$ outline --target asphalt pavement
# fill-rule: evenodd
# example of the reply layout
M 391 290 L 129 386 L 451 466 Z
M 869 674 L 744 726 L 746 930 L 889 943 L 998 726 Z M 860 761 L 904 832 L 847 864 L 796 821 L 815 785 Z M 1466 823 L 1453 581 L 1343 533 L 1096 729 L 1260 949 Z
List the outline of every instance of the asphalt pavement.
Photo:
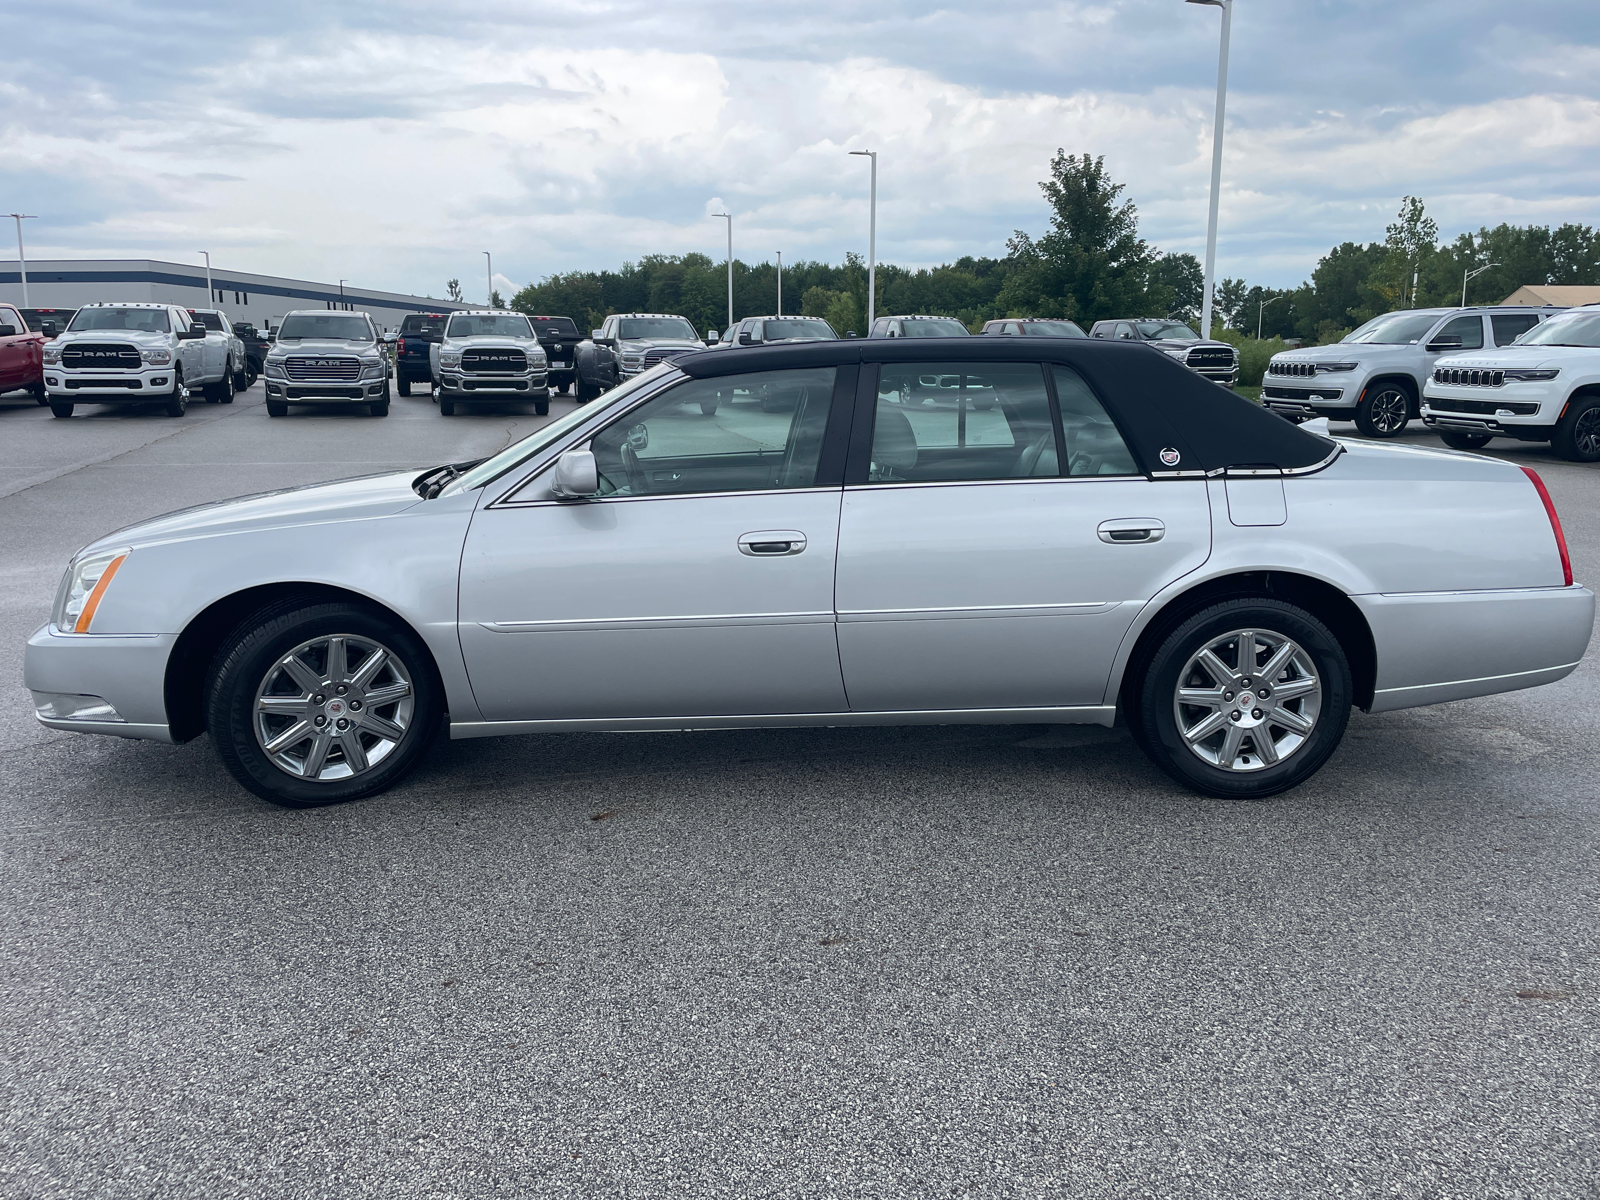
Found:
M 1207 801 L 1176 788 L 1113 729 L 1017 726 L 552 736 L 438 743 L 415 776 L 387 795 L 327 810 L 282 811 L 236 787 L 203 738 L 181 747 L 59 734 L 37 727 L 20 677 L 23 639 L 44 620 L 69 554 L 105 530 L 200 501 L 348 475 L 480 456 L 542 423 L 514 405 L 443 418 L 426 398 L 396 399 L 390 417 L 264 413 L 259 384 L 229 406 L 196 404 L 185 418 L 94 408 L 66 422 L 24 403 L 0 403 L 0 944 L 0 1197 L 1034 1197 L 1600 1197 L 1600 695 L 1593 654 L 1572 678 L 1545 689 L 1353 720 L 1344 746 L 1310 784 L 1265 803 Z M 1515 445 L 1504 456 L 1540 470 L 1562 514 L 1579 580 L 1600 581 L 1600 470 Z

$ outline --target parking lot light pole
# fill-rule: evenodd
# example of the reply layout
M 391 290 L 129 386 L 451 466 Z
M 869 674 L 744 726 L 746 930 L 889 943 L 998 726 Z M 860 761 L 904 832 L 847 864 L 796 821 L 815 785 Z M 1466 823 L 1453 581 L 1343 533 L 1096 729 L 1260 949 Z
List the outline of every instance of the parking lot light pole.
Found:
M 346 306 L 344 298 L 344 284 L 349 281 L 341 278 L 338 282 L 340 293 L 340 309 L 343 310 Z
M 1231 23 L 1232 0 L 1185 0 L 1189 3 L 1219 7 L 1222 11 L 1217 91 L 1214 125 L 1213 153 L 1207 243 L 1204 271 L 1201 329 L 1202 338 L 1210 337 L 1220 190 L 1224 121 Z
M 869 282 L 868 309 L 866 320 L 867 328 L 866 332 L 870 333 L 875 316 L 875 232 L 876 198 L 877 151 L 864 150 L 849 152 L 852 156 L 865 156 L 870 158 L 869 227 Z
M 1262 337 L 1262 316 L 1264 312 L 1264 308 L 1267 303 L 1271 303 L 1283 298 L 1282 296 L 1274 296 L 1262 301 L 1258 305 L 1258 324 L 1257 341 L 1260 341 Z
M 30 307 L 28 295 L 28 284 L 21 221 L 25 219 L 38 219 L 35 215 L 14 212 L 6 215 L 12 216 L 16 223 L 19 260 L 19 266 L 22 294 L 22 303 L 24 308 Z
M 776 251 L 777 259 L 777 307 L 776 312 L 778 316 L 782 317 L 782 251 Z
M 1473 270 L 1464 271 L 1461 306 L 1465 308 L 1466 304 L 1467 285 L 1469 280 L 1499 264 L 1492 262 Z
M 492 264 L 492 258 L 489 251 L 484 251 L 486 262 L 486 279 L 487 283 L 486 302 L 486 308 L 494 308 L 493 300 L 494 294 Z
M 723 336 L 725 340 L 734 323 L 734 305 L 732 255 L 732 216 L 728 213 L 711 214 L 727 221 L 727 323 Z
M 208 298 L 207 302 L 208 306 L 214 302 L 215 292 L 212 276 L 209 252 L 203 251 L 198 251 L 204 257 L 206 266 L 206 276 L 208 291 Z

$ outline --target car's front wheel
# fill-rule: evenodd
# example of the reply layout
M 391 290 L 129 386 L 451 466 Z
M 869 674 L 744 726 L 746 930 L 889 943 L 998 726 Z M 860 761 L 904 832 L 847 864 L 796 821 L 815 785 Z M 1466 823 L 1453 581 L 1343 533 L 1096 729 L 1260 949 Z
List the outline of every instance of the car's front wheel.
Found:
M 190 397 L 190 392 L 184 381 L 181 367 L 175 367 L 173 390 L 164 407 L 165 414 L 170 417 L 181 417 L 185 415 Z
M 1348 722 L 1354 686 L 1346 654 L 1330 630 L 1312 614 L 1286 602 L 1262 597 L 1223 601 L 1191 616 L 1164 638 L 1139 679 L 1127 713 L 1139 743 L 1155 762 L 1180 782 L 1206 795 L 1240 799 L 1264 798 L 1294 787 L 1314 774 L 1337 748 Z
M 1358 403 L 1355 413 L 1355 423 L 1360 431 L 1368 437 L 1387 439 L 1401 436 L 1410 420 L 1410 394 L 1403 385 L 1391 382 L 1374 384 L 1367 389 Z
M 1570 461 L 1583 462 L 1600 462 L 1600 397 L 1589 396 L 1571 402 L 1554 432 L 1552 443 L 1556 452 Z
M 223 762 L 242 785 L 265 799 L 296 807 L 322 805 L 369 795 L 390 787 L 414 766 L 439 727 L 443 700 L 427 650 L 411 631 L 374 611 L 352 604 L 327 603 L 265 611 L 238 629 L 214 662 L 207 693 L 209 728 Z

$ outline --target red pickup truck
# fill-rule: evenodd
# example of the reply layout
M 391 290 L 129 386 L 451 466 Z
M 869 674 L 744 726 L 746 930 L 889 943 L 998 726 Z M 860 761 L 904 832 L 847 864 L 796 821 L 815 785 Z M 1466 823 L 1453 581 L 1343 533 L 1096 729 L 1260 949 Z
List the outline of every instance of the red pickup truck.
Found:
M 43 333 L 31 331 L 14 305 L 0 303 L 0 395 L 26 389 L 40 406 L 47 404 L 43 375 L 43 347 L 46 339 Z

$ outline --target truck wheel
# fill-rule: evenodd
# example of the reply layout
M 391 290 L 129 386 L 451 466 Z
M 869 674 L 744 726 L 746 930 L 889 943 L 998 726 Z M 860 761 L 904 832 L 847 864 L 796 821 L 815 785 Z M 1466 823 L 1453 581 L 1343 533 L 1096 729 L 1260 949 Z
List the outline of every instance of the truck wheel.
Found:
M 234 372 L 230 369 L 225 371 L 223 378 L 217 385 L 217 400 L 222 404 L 232 404 L 237 390 Z
M 1455 430 L 1439 430 L 1439 435 L 1446 446 L 1454 449 L 1466 451 L 1478 450 L 1487 445 L 1492 439 L 1492 435 L 1482 434 L 1473 434 Z
M 44 384 L 42 382 L 31 385 L 30 390 L 38 406 L 48 406 L 49 402 L 48 395 Z
M 285 402 L 268 400 L 266 403 L 266 409 L 269 417 L 283 417 L 287 415 L 288 406 Z
M 369 412 L 372 417 L 386 417 L 389 413 L 389 399 L 371 402 L 369 406 Z
M 49 406 L 54 417 L 59 418 L 68 418 L 72 417 L 75 405 L 71 402 L 60 402 L 50 401 Z
M 397 381 L 397 389 L 400 396 L 408 398 L 411 394 L 411 382 L 406 376 L 400 375 Z
M 455 402 L 447 396 L 447 394 L 441 391 L 438 402 L 441 415 L 450 416 L 454 414 L 455 408 Z
M 543 416 L 548 415 L 549 411 L 549 404 L 548 393 L 544 398 L 535 400 L 534 404 L 536 415 Z
M 572 382 L 569 380 L 561 383 L 557 389 L 558 394 L 565 396 L 570 394 L 572 387 Z
M 247 370 L 236 368 L 233 373 L 234 393 L 247 390 L 250 385 L 251 380 Z M 229 396 L 223 403 L 231 403 L 233 397 Z
M 1555 429 L 1552 441 L 1554 450 L 1565 459 L 1576 462 L 1600 462 L 1600 397 L 1590 396 L 1571 402 L 1564 416 Z
M 175 368 L 173 391 L 164 408 L 165 414 L 170 417 L 181 417 L 185 414 L 190 397 L 189 390 L 183 381 L 181 368 Z
M 1387 439 L 1400 436 L 1407 427 L 1410 417 L 1410 397 L 1408 391 L 1399 383 L 1385 382 L 1368 387 L 1358 404 L 1355 413 L 1355 424 L 1364 435 L 1372 438 Z

